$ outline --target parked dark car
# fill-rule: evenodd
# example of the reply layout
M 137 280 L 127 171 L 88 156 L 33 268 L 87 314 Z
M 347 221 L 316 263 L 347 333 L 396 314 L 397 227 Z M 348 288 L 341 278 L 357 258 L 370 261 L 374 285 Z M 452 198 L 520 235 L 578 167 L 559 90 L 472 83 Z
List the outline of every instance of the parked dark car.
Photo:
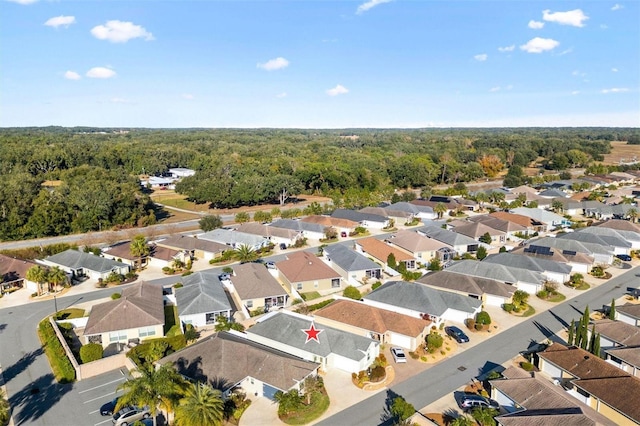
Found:
M 280 243 L 279 247 L 281 250 L 285 250 L 287 249 L 287 245 L 284 243 Z
M 120 397 L 117 397 L 112 400 L 104 404 L 100 407 L 100 414 L 103 416 L 109 416 L 113 415 L 115 407 L 119 398 Z
M 464 343 L 469 342 L 469 338 L 468 337 L 462 330 L 455 326 L 449 326 L 444 328 L 447 335 L 451 336 L 453 338 L 459 343 Z
M 620 254 L 616 255 L 617 258 L 623 261 L 631 261 L 632 259 L 630 255 L 624 254 Z
M 498 410 L 501 408 L 498 402 L 492 399 L 484 397 L 480 395 L 474 394 L 468 394 L 463 396 L 462 396 L 458 402 L 459 407 L 464 411 L 470 411 L 476 408 L 492 408 Z

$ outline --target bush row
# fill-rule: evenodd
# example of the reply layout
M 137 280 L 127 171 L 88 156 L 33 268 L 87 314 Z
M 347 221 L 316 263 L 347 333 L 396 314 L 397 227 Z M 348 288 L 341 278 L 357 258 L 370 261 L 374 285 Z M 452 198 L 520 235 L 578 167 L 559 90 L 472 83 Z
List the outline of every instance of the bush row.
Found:
M 56 380 L 60 383 L 67 383 L 75 381 L 75 370 L 55 332 L 53 327 L 48 318 L 46 318 L 39 323 L 38 331 L 41 343 L 49 361 Z

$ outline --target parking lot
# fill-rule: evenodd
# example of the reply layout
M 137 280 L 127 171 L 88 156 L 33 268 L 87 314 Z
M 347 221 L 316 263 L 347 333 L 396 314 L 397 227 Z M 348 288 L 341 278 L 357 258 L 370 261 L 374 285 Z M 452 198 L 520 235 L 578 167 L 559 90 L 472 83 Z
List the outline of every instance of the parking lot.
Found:
M 79 405 L 76 412 L 84 413 L 86 420 L 81 423 L 95 426 L 102 425 L 106 426 L 112 424 L 112 418 L 109 416 L 101 416 L 99 410 L 102 405 L 110 401 L 122 393 L 116 391 L 117 387 L 127 379 L 127 371 L 114 370 L 113 371 L 91 378 L 77 382 L 74 391 L 78 393 L 79 399 Z

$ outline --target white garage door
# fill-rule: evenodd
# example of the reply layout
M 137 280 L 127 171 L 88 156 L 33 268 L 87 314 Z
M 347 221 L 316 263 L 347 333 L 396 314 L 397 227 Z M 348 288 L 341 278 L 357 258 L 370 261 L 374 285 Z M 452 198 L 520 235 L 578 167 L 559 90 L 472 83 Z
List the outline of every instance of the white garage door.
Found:
M 555 379 L 557 378 L 561 378 L 562 374 L 562 372 L 560 368 L 554 366 L 547 362 L 544 362 L 543 369 L 543 371 L 551 377 Z
M 500 307 L 505 303 L 506 303 L 505 299 L 503 297 L 497 296 L 488 295 L 487 294 L 485 303 L 489 306 L 493 306 Z
M 416 349 L 411 347 L 411 338 L 407 336 L 402 335 L 395 333 L 390 333 L 390 344 L 395 346 L 399 346 L 411 350 Z

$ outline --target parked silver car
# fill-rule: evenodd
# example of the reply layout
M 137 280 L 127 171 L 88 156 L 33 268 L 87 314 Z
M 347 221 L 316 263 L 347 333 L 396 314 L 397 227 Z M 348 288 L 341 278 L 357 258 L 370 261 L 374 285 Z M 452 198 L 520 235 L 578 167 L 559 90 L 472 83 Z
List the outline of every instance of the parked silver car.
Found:
M 113 415 L 112 421 L 115 426 L 126 426 L 130 425 L 139 420 L 146 419 L 150 418 L 150 413 L 147 407 L 133 407 L 129 406 L 123 408 Z

